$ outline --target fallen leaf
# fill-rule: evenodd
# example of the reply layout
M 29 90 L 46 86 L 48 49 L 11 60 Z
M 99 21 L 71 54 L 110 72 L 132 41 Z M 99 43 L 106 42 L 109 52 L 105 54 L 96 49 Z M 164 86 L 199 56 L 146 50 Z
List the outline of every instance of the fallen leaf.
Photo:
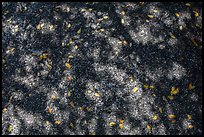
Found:
M 186 3 L 185 5 L 190 7 L 192 5 L 190 3 Z
M 122 125 L 124 122 L 124 120 L 123 119 L 119 119 L 119 121 Z
M 188 119 L 191 120 L 192 119 L 191 115 L 187 114 Z
M 175 14 L 178 18 L 180 15 L 179 13 L 175 13 Z
M 146 85 L 142 86 L 146 89 L 148 88 L 148 85 Z
M 176 116 L 174 114 L 170 114 L 167 116 L 171 119 L 175 118 Z
M 155 87 L 152 85 L 150 85 L 149 88 L 153 89 Z
M 138 87 L 134 87 L 132 91 L 132 93 L 137 92 L 139 88 Z
M 52 113 L 52 108 L 49 108 L 48 111 L 50 113 Z
M 162 113 L 163 112 L 161 107 L 160 109 L 159 107 L 159 112 Z
M 54 94 L 52 97 L 53 100 L 56 100 L 56 96 Z
M 65 63 L 66 68 L 70 69 L 71 68 L 71 64 L 67 63 Z
M 121 14 L 124 15 L 125 15 L 125 11 L 122 11 Z
M 157 120 L 158 118 L 155 114 L 153 117 L 153 120 Z
M 149 125 L 147 125 L 147 129 L 150 130 L 151 128 L 151 126 Z
M 124 125 L 123 124 L 119 124 L 120 129 L 123 129 L 124 127 Z
M 192 84 L 191 82 L 188 86 L 188 89 L 191 90 L 195 88 L 196 87 L 192 85 Z
M 198 46 L 197 42 L 193 39 L 192 40 L 193 44 L 196 46 Z
M 68 97 L 72 96 L 71 95 L 71 91 L 69 89 L 68 93 Z
M 121 19 L 121 23 L 124 24 L 125 23 L 124 19 Z
M 70 123 L 70 127 L 73 128 L 74 128 L 74 124 L 72 123 Z
M 58 121 L 54 121 L 56 122 L 54 123 L 58 125 L 62 123 L 61 122 L 60 120 L 56 120 Z
M 71 24 L 69 22 L 67 26 L 69 28 L 71 28 Z
M 102 17 L 105 19 L 106 19 L 110 18 L 107 16 Z
M 115 122 L 111 122 L 110 121 L 109 126 L 115 126 L 117 124 Z
M 11 132 L 13 130 L 13 126 L 11 125 L 9 125 L 8 130 L 8 132 Z
M 193 125 L 191 124 L 187 126 L 189 127 L 187 128 L 192 129 L 193 127 Z
M 148 15 L 149 18 L 154 18 L 154 16 L 152 15 Z
M 179 88 L 176 88 L 173 86 L 170 93 L 172 95 L 177 95 L 175 94 L 179 93 Z
M 73 101 L 71 101 L 70 104 L 72 107 L 75 107 Z
M 170 95 L 167 97 L 171 100 L 175 99 L 174 98 L 174 97 Z
M 81 32 L 81 27 L 77 32 L 77 34 L 80 34 Z
M 98 97 L 102 96 L 98 93 L 95 93 L 96 98 L 97 97 Z
M 3 112 L 6 112 L 8 110 L 5 108 L 4 107 Z
M 194 14 L 197 18 L 199 15 L 200 14 L 196 11 L 192 11 L 196 14 Z
M 170 37 L 173 39 L 177 38 L 175 36 L 175 34 L 174 36 L 171 32 L 170 34 Z

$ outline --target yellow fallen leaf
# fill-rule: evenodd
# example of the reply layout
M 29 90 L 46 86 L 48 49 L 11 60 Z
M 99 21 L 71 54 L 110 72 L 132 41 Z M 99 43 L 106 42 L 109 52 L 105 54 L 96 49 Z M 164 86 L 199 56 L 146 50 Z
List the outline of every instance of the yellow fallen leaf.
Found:
M 124 24 L 125 23 L 124 19 L 121 19 L 121 23 Z
M 137 92 L 139 88 L 138 87 L 134 87 L 132 91 L 132 93 Z
M 71 28 L 71 24 L 69 22 L 67 26 L 69 28 Z
M 52 108 L 49 108 L 48 111 L 50 113 L 52 113 Z
M 85 107 L 81 107 L 78 109 L 82 110 L 85 110 Z
M 70 123 L 70 127 L 73 128 L 74 128 L 74 124 L 72 123 Z
M 107 16 L 102 17 L 105 19 L 106 19 L 110 18 Z
M 124 15 L 125 15 L 125 11 L 122 11 L 121 14 Z
M 98 93 L 95 93 L 96 98 L 97 97 L 98 97 L 102 96 Z
M 81 27 L 77 32 L 77 34 L 80 34 L 81 32 Z
M 185 5 L 190 7 L 192 5 L 189 3 L 185 3 L 187 4 Z
M 189 127 L 187 128 L 192 129 L 193 127 L 193 125 L 191 124 L 187 126 Z
M 148 88 L 148 85 L 146 85 L 142 86 L 146 89 Z
M 87 107 L 86 110 L 88 111 L 92 111 L 92 108 L 91 107 Z
M 197 42 L 193 39 L 192 40 L 193 44 L 196 46 L 198 46 Z
M 150 130 L 151 128 L 151 126 L 149 125 L 147 125 L 147 129 Z
M 173 86 L 170 93 L 172 95 L 177 95 L 175 94 L 179 93 L 179 88 L 176 88 Z
M 123 43 L 125 45 L 127 45 L 128 44 L 126 40 L 124 40 Z
M 163 112 L 161 107 L 160 109 L 159 107 L 159 112 L 162 113 Z
M 65 63 L 66 68 L 70 69 L 71 67 L 71 65 L 69 63 Z
M 54 94 L 52 97 L 53 100 L 56 100 L 56 96 Z
M 167 116 L 171 119 L 175 118 L 176 116 L 174 114 L 170 114 Z
M 157 10 L 153 10 L 153 12 L 157 13 L 159 11 Z
M 8 110 L 5 108 L 4 107 L 3 112 L 6 112 Z
M 157 120 L 158 119 L 157 115 L 154 115 L 153 118 L 153 120 Z
M 119 119 L 119 121 L 122 125 L 124 122 L 124 120 L 123 119 Z
M 86 11 L 86 9 L 82 8 L 84 9 L 81 9 L 82 12 Z
M 54 121 L 56 122 L 54 123 L 58 125 L 62 123 L 61 122 L 60 120 L 56 120 L 58 121 Z
M 188 119 L 191 120 L 192 119 L 191 115 L 187 114 Z
M 175 99 L 174 98 L 174 97 L 170 95 L 167 97 L 171 100 Z
M 193 11 L 195 16 L 198 17 L 199 15 L 200 14 L 196 11 Z
M 149 18 L 154 18 L 154 16 L 152 15 L 148 15 Z
M 102 29 L 99 30 L 102 32 L 106 31 L 102 28 Z
M 9 125 L 8 130 L 8 132 L 11 132 L 13 130 L 13 126 L 11 125 Z
M 69 40 L 69 44 L 70 46 L 73 42 L 72 38 L 70 38 Z
M 175 14 L 178 18 L 180 15 L 179 13 L 175 13 Z
M 188 89 L 191 90 L 195 88 L 196 87 L 192 85 L 192 84 L 191 82 L 188 86 Z
M 73 101 L 71 101 L 70 104 L 73 108 L 75 107 Z
M 149 88 L 154 89 L 154 86 L 152 85 L 150 85 Z
M 72 96 L 71 95 L 71 91 L 69 89 L 68 93 L 68 97 Z
M 177 121 L 174 119 L 172 119 L 171 122 L 174 123 Z
M 90 135 L 97 135 L 95 134 L 97 133 L 94 132 L 90 133 Z
M 173 39 L 177 38 L 175 36 L 175 34 L 174 36 L 171 32 L 170 34 L 170 37 Z
M 117 124 L 115 122 L 111 122 L 110 121 L 109 126 L 115 126 Z
M 119 124 L 120 129 L 123 129 L 124 127 L 124 125 L 123 124 Z
M 77 44 L 74 48 L 77 50 L 78 48 Z

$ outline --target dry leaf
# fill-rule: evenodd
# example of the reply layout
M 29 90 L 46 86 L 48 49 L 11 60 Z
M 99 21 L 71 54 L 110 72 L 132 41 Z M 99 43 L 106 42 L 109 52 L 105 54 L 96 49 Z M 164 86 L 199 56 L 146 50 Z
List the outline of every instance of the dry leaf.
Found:
M 70 104 L 72 107 L 75 107 L 73 101 L 71 101 Z
M 121 14 L 124 15 L 125 15 L 125 11 L 122 11 Z
M 77 32 L 77 34 L 80 34 L 81 32 L 81 27 Z
M 195 88 L 196 87 L 192 85 L 192 84 L 191 82 L 188 86 L 188 89 L 191 90 Z
M 137 92 L 139 88 L 138 87 L 134 87 L 132 91 L 132 93 Z
M 70 123 L 70 127 L 73 128 L 74 128 L 74 124 L 72 123 Z
M 193 39 L 192 40 L 193 44 L 196 46 L 198 46 L 197 42 Z
M 152 15 L 148 15 L 149 18 L 154 18 L 154 16 Z
M 54 94 L 52 97 L 53 100 L 56 100 L 56 96 Z
M 177 38 L 175 36 L 175 34 L 174 36 L 171 32 L 170 34 L 170 37 L 173 39 Z
M 192 119 L 191 115 L 187 114 L 188 119 L 191 120 Z
M 54 123 L 58 125 L 62 123 L 61 122 L 60 120 L 56 120 L 58 121 L 54 121 L 56 122 Z
M 70 69 L 71 68 L 71 64 L 67 63 L 65 63 L 66 68 Z
M 179 13 L 175 13 L 175 14 L 178 18 L 180 15 Z
M 152 85 L 150 85 L 149 88 L 153 89 L 155 87 Z
M 119 124 L 120 129 L 123 129 L 124 127 L 124 125 L 123 124 Z
M 119 119 L 119 121 L 122 125 L 124 122 L 124 120 L 123 119 Z
M 49 108 L 48 111 L 50 113 L 52 113 L 52 108 Z
M 68 93 L 68 97 L 72 96 L 71 95 L 71 91 L 69 89 Z
M 158 118 L 155 114 L 153 117 L 153 120 L 157 120 Z
M 199 15 L 200 14 L 196 11 L 192 11 L 196 14 L 194 14 L 197 18 Z
M 149 125 L 147 125 L 147 129 L 149 129 L 150 131 L 151 127 L 150 125 Z
M 9 125 L 8 130 L 8 132 L 11 132 L 13 130 L 13 126 L 11 125 Z
M 176 116 L 174 114 L 170 114 L 167 116 L 171 119 L 175 118 Z
M 124 24 L 125 23 L 124 19 L 121 19 L 121 23 Z
M 192 129 L 193 127 L 193 125 L 191 124 L 187 126 L 189 127 L 187 128 Z
M 110 18 L 107 16 L 102 17 L 105 19 L 106 19 Z
M 185 3 L 187 4 L 185 5 L 190 7 L 192 5 L 189 3 Z
M 170 95 L 167 97 L 171 100 L 175 99 L 174 98 L 174 97 Z
M 148 85 L 144 85 L 144 88 L 147 89 L 148 87 Z
M 97 97 L 98 97 L 102 96 L 98 93 L 95 93 L 96 98 Z
M 115 122 L 111 122 L 110 121 L 109 126 L 115 126 L 117 124 Z
M 162 113 L 163 112 L 161 107 L 160 109 L 159 107 L 159 112 Z
M 179 88 L 176 88 L 173 86 L 170 93 L 172 95 L 177 95 L 175 94 L 179 93 Z

